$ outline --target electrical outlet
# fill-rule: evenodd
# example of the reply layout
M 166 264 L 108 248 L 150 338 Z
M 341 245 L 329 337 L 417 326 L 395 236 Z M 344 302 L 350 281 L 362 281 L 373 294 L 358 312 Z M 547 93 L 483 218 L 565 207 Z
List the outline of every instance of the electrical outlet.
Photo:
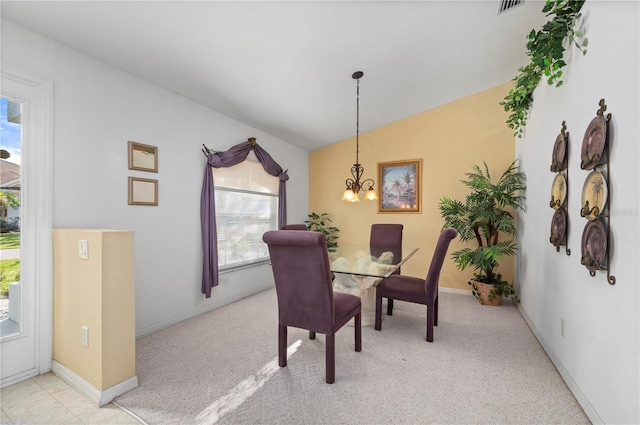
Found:
M 560 325 L 560 332 L 562 337 L 565 337 L 565 319 L 563 318 L 561 318 Z
M 88 249 L 88 241 L 86 240 L 78 240 L 78 246 L 79 258 L 82 259 L 87 259 L 89 258 Z
M 89 345 L 89 330 L 87 326 L 83 326 L 81 327 L 82 331 L 82 345 L 86 347 L 90 346 Z

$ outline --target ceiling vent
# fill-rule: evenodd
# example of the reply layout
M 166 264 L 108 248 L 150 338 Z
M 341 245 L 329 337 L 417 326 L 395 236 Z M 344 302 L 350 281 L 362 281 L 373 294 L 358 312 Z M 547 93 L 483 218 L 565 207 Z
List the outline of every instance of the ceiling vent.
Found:
M 497 14 L 500 14 L 505 12 L 521 4 L 525 0 L 500 0 L 499 3 Z

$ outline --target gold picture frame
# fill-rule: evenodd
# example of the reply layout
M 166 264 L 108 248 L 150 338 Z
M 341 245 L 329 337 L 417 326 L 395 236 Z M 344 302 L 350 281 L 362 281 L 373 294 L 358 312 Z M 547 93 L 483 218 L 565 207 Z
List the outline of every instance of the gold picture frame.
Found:
M 378 213 L 421 213 L 421 171 L 422 159 L 415 159 L 413 160 L 397 161 L 378 163 Z
M 128 205 L 137 205 L 158 206 L 158 180 L 133 177 L 128 177 Z
M 128 144 L 128 168 L 131 170 L 136 170 L 158 173 L 158 147 L 129 141 Z

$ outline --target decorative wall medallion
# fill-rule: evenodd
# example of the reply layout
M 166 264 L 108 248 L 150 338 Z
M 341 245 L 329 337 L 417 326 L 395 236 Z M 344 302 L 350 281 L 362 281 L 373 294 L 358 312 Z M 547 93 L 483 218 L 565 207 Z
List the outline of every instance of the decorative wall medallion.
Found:
M 550 236 L 550 241 L 555 247 L 559 249 L 559 246 L 566 244 L 567 216 L 565 207 L 557 209 L 552 218 Z
M 606 267 L 607 249 L 607 231 L 605 223 L 601 218 L 597 218 L 588 222 L 583 231 L 581 247 L 582 251 L 581 263 L 594 274 L 596 270 Z
M 603 117 L 598 116 L 593 119 L 586 130 L 583 140 L 581 154 L 581 169 L 593 169 L 603 161 L 603 156 L 606 139 L 606 131 L 607 123 Z
M 551 193 L 551 197 L 550 206 L 556 210 L 563 206 L 566 198 L 567 190 L 566 179 L 562 173 L 558 173 L 555 177 L 553 183 Z
M 582 194 L 582 203 L 581 215 L 591 221 L 601 215 L 607 202 L 608 190 L 606 180 L 600 172 L 593 170 L 587 177 L 584 183 Z
M 611 222 L 610 207 L 606 207 L 607 203 L 611 204 L 608 191 L 610 173 L 610 142 L 608 138 L 608 123 L 611 119 L 611 113 L 604 114 L 607 108 L 604 97 L 599 102 L 599 108 L 594 119 L 590 123 L 584 135 L 581 154 L 581 168 L 591 171 L 585 180 L 582 193 L 582 202 L 580 214 L 589 220 L 583 231 L 581 247 L 582 252 L 581 263 L 586 266 L 591 276 L 595 276 L 597 270 L 606 270 L 608 283 L 614 285 L 616 281 L 610 270 L 610 250 Z M 604 175 L 596 169 L 606 168 Z
M 567 167 L 567 145 L 568 133 L 565 132 L 566 128 L 565 120 L 564 122 L 563 120 L 562 125 L 561 133 L 557 137 L 553 149 L 552 156 L 552 160 L 550 170 L 553 172 L 557 172 L 563 170 Z
M 568 206 L 568 194 L 569 172 L 568 166 L 569 140 L 569 132 L 567 132 L 566 121 L 562 121 L 561 131 L 556 138 L 553 148 L 550 170 L 557 173 L 554 178 L 551 189 L 551 194 L 550 207 L 556 210 L 551 221 L 551 229 L 549 241 L 553 244 L 559 253 L 561 245 L 565 246 L 565 253 L 570 256 L 571 252 L 567 245 L 567 237 L 569 225 L 569 221 L 567 212 Z
M 599 102 L 600 109 L 597 112 L 597 116 L 591 121 L 586 130 L 583 139 L 581 153 L 581 169 L 585 169 L 590 170 L 601 164 L 605 163 L 605 148 L 607 141 L 607 123 L 611 118 L 611 114 L 603 115 L 606 109 L 606 105 L 603 98 Z

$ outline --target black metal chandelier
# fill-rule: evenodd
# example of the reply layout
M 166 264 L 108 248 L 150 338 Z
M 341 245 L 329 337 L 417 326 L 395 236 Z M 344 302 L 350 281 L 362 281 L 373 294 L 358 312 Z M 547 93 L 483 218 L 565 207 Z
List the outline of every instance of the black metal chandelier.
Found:
M 356 160 L 350 171 L 353 177 L 346 179 L 346 188 L 341 199 L 348 202 L 360 202 L 359 194 L 360 190 L 366 191 L 365 196 L 365 200 L 377 200 L 378 198 L 377 194 L 373 187 L 375 183 L 373 179 L 365 179 L 361 181 L 364 173 L 364 168 L 359 162 L 359 84 L 360 78 L 364 75 L 362 71 L 357 71 L 352 74 L 352 78 L 356 80 L 357 85 L 356 98 Z

